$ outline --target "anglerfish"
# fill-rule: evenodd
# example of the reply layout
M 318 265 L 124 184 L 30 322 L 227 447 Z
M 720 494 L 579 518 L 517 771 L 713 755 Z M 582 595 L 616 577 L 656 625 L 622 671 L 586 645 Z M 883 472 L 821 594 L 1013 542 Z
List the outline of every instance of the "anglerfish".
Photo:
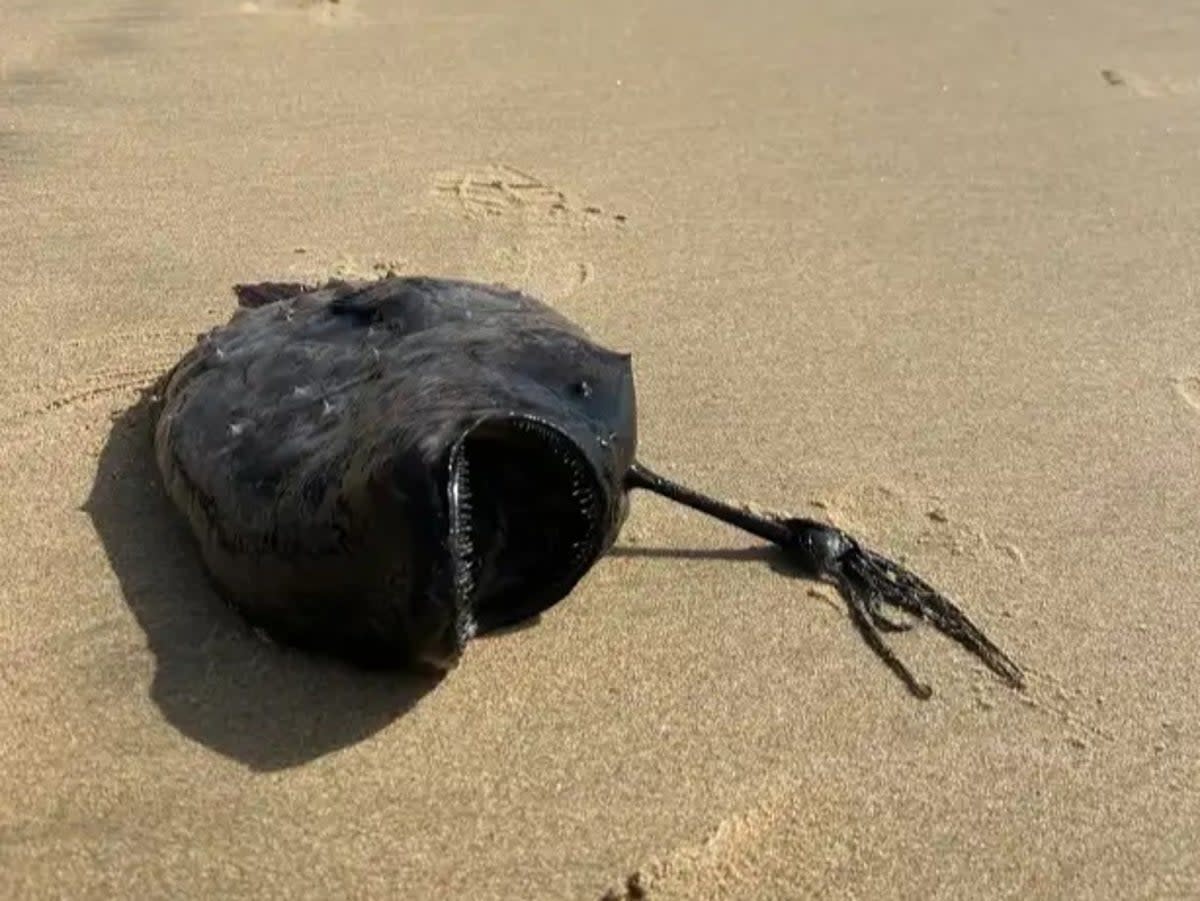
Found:
M 766 514 L 707 496 L 657 474 L 638 461 L 635 386 L 630 355 L 605 348 L 552 308 L 520 291 L 466 281 L 421 277 L 390 277 L 372 282 L 332 281 L 322 285 L 267 283 L 235 287 L 241 305 L 228 323 L 203 335 L 160 384 L 154 435 L 155 455 L 166 491 L 188 522 L 215 587 L 247 621 L 276 641 L 372 667 L 448 670 L 457 664 L 470 638 L 530 619 L 563 599 L 617 539 L 633 490 L 653 492 L 776 544 L 797 574 L 836 586 L 865 640 L 918 697 L 930 694 L 886 645 L 882 635 L 925 621 L 963 645 L 1009 685 L 1022 687 L 1022 671 L 946 597 L 906 569 L 828 523 Z M 901 623 L 888 608 L 908 614 Z

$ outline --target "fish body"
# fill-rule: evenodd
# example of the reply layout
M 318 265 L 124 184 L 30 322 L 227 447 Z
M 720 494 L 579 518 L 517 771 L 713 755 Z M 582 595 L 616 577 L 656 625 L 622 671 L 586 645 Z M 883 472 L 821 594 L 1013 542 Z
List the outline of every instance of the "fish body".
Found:
M 395 277 L 369 283 L 335 282 L 315 289 L 300 285 L 241 286 L 242 307 L 229 323 L 204 335 L 166 379 L 155 429 L 155 454 L 168 494 L 190 523 L 208 570 L 222 593 L 250 622 L 283 642 L 327 652 L 370 666 L 453 666 L 470 635 L 532 616 L 561 599 L 614 540 L 627 507 L 623 481 L 636 451 L 636 409 L 630 357 L 595 345 L 582 330 L 539 301 L 519 292 L 461 281 Z

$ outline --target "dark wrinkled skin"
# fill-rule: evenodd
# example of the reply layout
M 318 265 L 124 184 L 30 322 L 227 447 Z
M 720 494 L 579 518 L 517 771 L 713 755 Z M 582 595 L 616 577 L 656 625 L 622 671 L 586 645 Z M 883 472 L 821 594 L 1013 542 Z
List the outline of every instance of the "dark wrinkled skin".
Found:
M 517 292 L 465 282 L 422 278 L 390 278 L 370 283 L 333 282 L 319 289 L 277 282 L 237 288 L 244 309 L 201 340 L 165 380 L 155 434 L 156 457 L 169 495 L 188 518 L 213 581 L 248 620 L 282 641 L 374 666 L 451 668 L 472 635 L 528 618 L 562 599 L 616 538 L 632 489 L 648 490 L 774 542 L 802 575 L 836 585 L 866 642 L 918 698 L 929 698 L 932 690 L 913 676 L 883 641 L 883 634 L 909 628 L 883 614 L 885 606 L 903 611 L 961 643 L 1011 686 L 1022 687 L 1023 673 L 953 603 L 910 572 L 834 527 L 813 521 L 766 516 L 709 497 L 655 474 L 637 462 L 635 393 L 629 356 L 604 349 L 543 303 Z
M 305 293 L 302 285 L 241 288 L 244 308 L 226 325 L 204 336 L 167 379 L 155 433 L 156 457 L 169 495 L 188 518 L 209 571 L 223 594 L 252 622 L 279 640 L 377 666 L 451 665 L 473 629 L 453 610 L 447 547 L 446 467 L 449 450 L 470 426 L 490 416 L 529 415 L 554 423 L 574 440 L 589 462 L 603 499 L 599 540 L 587 559 L 516 612 L 524 618 L 562 598 L 615 537 L 626 509 L 622 481 L 636 448 L 636 426 L 630 357 L 594 345 L 579 329 L 540 302 L 516 292 L 459 282 L 394 278 L 375 283 L 336 283 Z

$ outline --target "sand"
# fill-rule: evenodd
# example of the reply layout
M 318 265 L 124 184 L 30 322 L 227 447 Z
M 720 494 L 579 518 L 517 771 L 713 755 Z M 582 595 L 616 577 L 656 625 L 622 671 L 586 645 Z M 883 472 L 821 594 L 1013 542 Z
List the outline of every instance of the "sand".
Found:
M 465 898 L 1180 897 L 1200 895 L 1200 554 L 1200 20 L 1188 3 L 1036 2 L 657 3 L 300 2 L 49 0 L 0 8 L 0 255 L 6 275 L 0 334 L 0 897 L 461 897 Z M 645 462 L 718 494 L 832 518 L 942 585 L 1030 674 L 1026 693 L 1013 693 L 937 633 L 921 629 L 892 642 L 936 696 L 916 702 L 863 645 L 835 596 L 773 570 L 751 540 L 651 497 L 639 497 L 618 549 L 535 626 L 474 643 L 460 668 L 438 685 L 361 673 L 263 645 L 218 603 L 154 479 L 137 393 L 233 307 L 233 282 L 390 271 L 463 276 L 528 288 L 635 358 Z

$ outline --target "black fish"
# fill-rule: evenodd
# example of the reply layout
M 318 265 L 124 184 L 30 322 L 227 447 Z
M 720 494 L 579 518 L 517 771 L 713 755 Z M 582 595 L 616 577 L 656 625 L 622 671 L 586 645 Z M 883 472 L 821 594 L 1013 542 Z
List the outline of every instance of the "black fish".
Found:
M 860 545 L 844 532 L 816 521 L 767 517 L 706 497 L 651 472 L 636 461 L 636 408 L 630 356 L 599 347 L 563 316 L 523 293 L 461 281 L 389 277 L 378 282 L 237 286 L 241 308 L 228 324 L 205 335 L 165 379 L 155 434 L 156 456 L 168 493 L 190 522 L 213 580 L 247 620 L 285 643 L 340 656 L 364 665 L 451 668 L 472 636 L 529 618 L 563 598 L 617 537 L 632 488 L 650 490 L 776 543 L 802 573 L 837 585 L 865 639 L 916 695 L 927 697 L 931 690 L 913 677 L 881 640 L 881 632 L 907 628 L 882 614 L 886 604 L 926 620 L 965 646 L 1008 683 L 1021 686 L 1021 671 L 944 597 L 900 566 Z

